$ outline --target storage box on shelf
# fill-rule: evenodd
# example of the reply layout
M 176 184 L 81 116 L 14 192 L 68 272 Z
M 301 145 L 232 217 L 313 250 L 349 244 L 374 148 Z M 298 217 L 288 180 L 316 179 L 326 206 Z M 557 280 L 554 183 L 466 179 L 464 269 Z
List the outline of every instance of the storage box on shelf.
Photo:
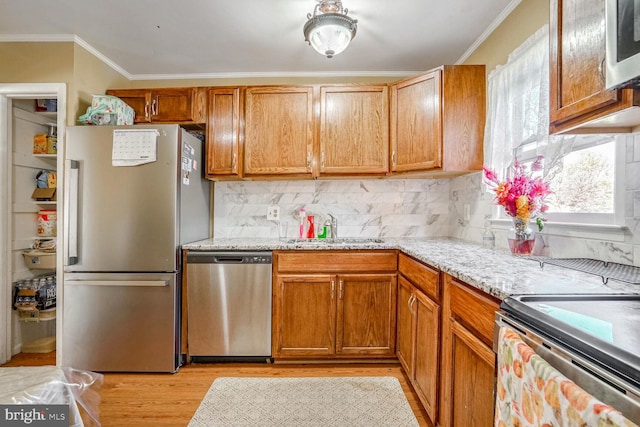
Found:
M 30 279 L 20 280 L 13 284 L 14 294 L 14 308 L 17 312 L 21 321 L 22 353 L 45 353 L 55 350 L 55 336 L 56 300 L 56 287 L 55 272 Z

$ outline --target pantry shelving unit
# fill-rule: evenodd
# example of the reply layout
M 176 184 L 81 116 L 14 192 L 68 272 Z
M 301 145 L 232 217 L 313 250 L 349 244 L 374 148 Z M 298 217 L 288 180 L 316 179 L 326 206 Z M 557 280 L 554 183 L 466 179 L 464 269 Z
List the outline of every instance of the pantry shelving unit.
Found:
M 36 240 L 47 241 L 57 241 L 57 236 L 42 236 L 37 234 L 37 224 L 38 212 L 42 210 L 58 210 L 58 201 L 32 200 L 31 195 L 36 186 L 35 177 L 40 170 L 58 171 L 58 154 L 34 154 L 34 138 L 36 134 L 48 133 L 50 127 L 57 124 L 57 112 L 35 112 L 35 99 L 23 99 L 13 101 L 12 116 L 12 221 L 13 225 L 12 248 L 12 279 L 14 284 L 43 275 L 52 275 L 55 279 L 56 269 L 56 262 L 39 265 L 38 263 L 28 265 L 23 254 L 31 249 Z M 56 307 L 41 310 L 31 307 L 22 307 L 15 310 L 13 330 L 12 352 L 49 352 L 55 350 L 56 320 Z M 32 295 L 32 291 L 21 291 L 14 289 L 16 298 L 21 295 Z M 56 257 L 54 252 L 53 255 L 46 255 L 49 261 L 51 256 Z

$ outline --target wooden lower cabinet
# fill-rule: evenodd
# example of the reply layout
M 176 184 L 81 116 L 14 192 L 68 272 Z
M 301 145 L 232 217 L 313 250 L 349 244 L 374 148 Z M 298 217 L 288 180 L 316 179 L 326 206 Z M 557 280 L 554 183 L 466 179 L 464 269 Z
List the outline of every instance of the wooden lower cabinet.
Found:
M 400 253 L 399 258 L 399 265 L 397 319 L 397 349 L 396 354 L 429 417 L 434 422 L 437 418 L 438 381 L 439 377 L 440 306 L 424 292 L 423 288 L 435 290 L 439 289 L 439 272 Z
M 495 355 L 492 349 L 494 314 L 499 307 L 499 301 L 492 297 L 459 281 L 448 275 L 444 274 L 442 309 L 442 342 L 441 365 L 439 425 L 444 427 L 493 426 L 494 402 L 493 393 L 495 381 Z
M 317 276 L 309 275 L 279 277 L 274 288 L 274 322 L 277 327 L 274 331 L 274 357 L 279 357 L 285 355 L 300 357 L 326 357 L 334 354 L 336 305 L 335 300 L 335 282 L 331 276 L 321 275 Z
M 308 253 L 296 252 L 275 252 L 273 299 L 272 354 L 274 358 L 290 359 L 395 357 L 396 295 L 396 251 L 372 253 L 372 258 L 384 260 L 381 264 L 360 263 L 367 258 L 365 253 L 332 253 L 315 251 Z M 376 269 L 384 269 L 389 265 L 391 273 L 377 272 Z M 305 268 L 311 272 L 302 274 L 294 272 Z M 335 274 L 341 268 L 346 269 L 345 273 Z M 331 274 L 323 274 L 318 271 L 327 271 Z M 318 272 L 312 272 L 314 264 Z
M 336 341 L 336 354 L 346 356 L 392 356 L 395 351 L 395 333 L 396 279 L 395 275 L 355 274 L 337 276 L 337 304 Z

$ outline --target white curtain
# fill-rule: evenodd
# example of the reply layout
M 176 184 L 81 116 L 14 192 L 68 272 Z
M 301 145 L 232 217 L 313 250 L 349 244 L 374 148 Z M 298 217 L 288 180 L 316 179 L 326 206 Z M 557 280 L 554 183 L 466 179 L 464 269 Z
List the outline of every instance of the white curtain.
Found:
M 489 102 L 485 132 L 485 155 L 484 163 L 502 176 L 513 161 L 516 155 L 520 158 L 522 149 L 536 149 L 536 154 L 544 156 L 544 175 L 549 179 L 561 169 L 561 158 L 570 151 L 575 138 L 571 136 L 549 137 L 549 30 L 547 24 L 537 31 L 509 55 L 507 63 L 498 67 L 490 73 L 488 80 L 488 98 Z

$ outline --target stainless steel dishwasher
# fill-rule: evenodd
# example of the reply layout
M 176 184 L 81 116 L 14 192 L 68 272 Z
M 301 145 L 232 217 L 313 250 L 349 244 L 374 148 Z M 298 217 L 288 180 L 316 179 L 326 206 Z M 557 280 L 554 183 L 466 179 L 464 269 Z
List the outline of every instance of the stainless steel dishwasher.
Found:
M 271 353 L 272 252 L 198 252 L 190 251 L 187 256 L 187 268 L 188 356 L 193 362 L 214 360 L 225 361 L 270 361 Z

